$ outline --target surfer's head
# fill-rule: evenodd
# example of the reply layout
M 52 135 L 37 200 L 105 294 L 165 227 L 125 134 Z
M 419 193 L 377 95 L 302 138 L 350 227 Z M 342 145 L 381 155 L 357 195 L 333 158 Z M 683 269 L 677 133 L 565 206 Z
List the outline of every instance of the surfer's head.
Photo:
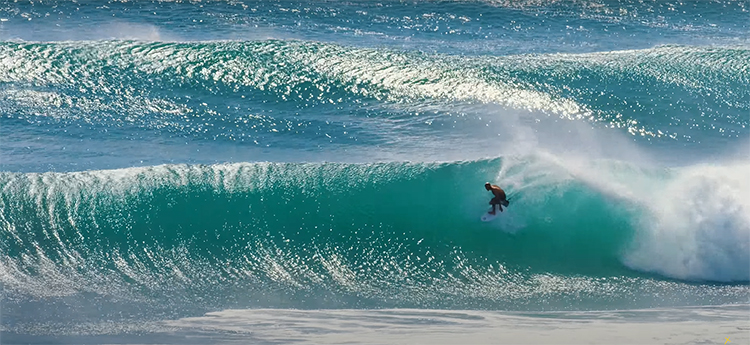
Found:
M 491 184 L 488 182 L 486 182 L 485 185 L 486 190 L 491 190 Z

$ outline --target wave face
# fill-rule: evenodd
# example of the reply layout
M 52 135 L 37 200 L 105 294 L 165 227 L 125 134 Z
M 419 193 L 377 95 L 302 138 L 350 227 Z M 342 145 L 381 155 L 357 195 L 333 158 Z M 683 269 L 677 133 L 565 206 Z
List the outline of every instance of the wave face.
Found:
M 654 210 L 609 186 L 605 190 L 586 177 L 562 178 L 539 166 L 569 171 L 540 157 L 521 161 L 506 159 L 460 163 L 304 164 L 261 163 L 202 166 L 173 165 L 75 173 L 3 174 L 2 215 L 2 283 L 7 291 L 41 299 L 90 293 L 158 303 L 223 306 L 246 302 L 257 307 L 363 307 L 492 308 L 534 310 L 554 308 L 572 309 L 620 306 L 676 305 L 741 301 L 747 296 L 747 285 L 700 285 L 655 279 L 650 272 L 687 280 L 748 281 L 748 235 L 747 196 L 726 194 L 722 190 L 747 181 L 742 177 L 714 171 L 662 172 L 644 176 L 667 183 L 665 190 L 676 196 Z M 509 171 L 503 180 L 519 182 L 502 222 L 482 223 L 477 220 L 488 198 L 475 183 L 492 177 L 499 171 Z M 692 218 L 681 218 L 680 192 L 691 192 L 707 187 L 704 210 Z M 600 177 L 611 167 L 601 167 Z

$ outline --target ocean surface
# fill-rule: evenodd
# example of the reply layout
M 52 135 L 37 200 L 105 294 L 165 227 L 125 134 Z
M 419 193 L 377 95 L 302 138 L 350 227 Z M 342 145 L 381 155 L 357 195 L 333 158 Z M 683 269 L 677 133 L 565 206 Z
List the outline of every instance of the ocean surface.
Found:
M 86 1 L 0 1 L 0 343 L 384 343 L 723 343 L 750 344 L 750 1 L 534 1 L 240 1 Z M 511 205 L 493 222 L 480 222 L 491 195 L 482 187 L 487 180 L 506 189 Z

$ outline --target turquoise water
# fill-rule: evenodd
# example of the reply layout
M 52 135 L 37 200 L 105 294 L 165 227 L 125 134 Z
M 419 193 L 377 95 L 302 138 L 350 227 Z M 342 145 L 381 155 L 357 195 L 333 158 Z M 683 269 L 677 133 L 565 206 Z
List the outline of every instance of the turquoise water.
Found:
M 67 334 L 71 324 L 103 319 L 132 322 L 188 317 L 229 308 L 408 308 L 539 312 L 639 309 L 748 303 L 750 274 L 750 164 L 748 160 L 750 113 L 750 5 L 747 1 L 639 2 L 415 2 L 112 2 L 92 4 L 49 2 L 0 4 L 0 283 L 3 289 L 3 330 L 14 333 Z M 507 190 L 512 204 L 495 222 L 479 222 L 490 198 L 482 185 L 490 180 Z

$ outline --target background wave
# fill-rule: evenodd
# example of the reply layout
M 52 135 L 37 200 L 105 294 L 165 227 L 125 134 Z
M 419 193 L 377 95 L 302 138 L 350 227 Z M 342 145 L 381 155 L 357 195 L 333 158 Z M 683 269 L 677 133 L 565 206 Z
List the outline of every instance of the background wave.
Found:
M 330 119 L 339 122 L 327 136 L 350 142 L 357 138 L 366 142 L 369 134 L 382 138 L 383 132 L 359 124 L 345 127 L 354 118 L 365 121 L 369 117 L 385 117 L 413 132 L 423 126 L 450 122 L 452 117 L 430 111 L 439 106 L 455 107 L 457 102 L 491 104 L 556 116 L 564 119 L 590 121 L 625 129 L 630 133 L 690 141 L 697 131 L 703 136 L 738 137 L 748 126 L 746 115 L 750 108 L 750 92 L 743 86 L 750 82 L 750 51 L 744 48 L 716 48 L 666 46 L 643 50 L 601 53 L 492 57 L 465 57 L 345 47 L 333 44 L 287 41 L 192 43 L 149 43 L 126 41 L 56 43 L 1 43 L 0 59 L 8 68 L 1 71 L 3 116 L 36 123 L 40 121 L 62 123 L 72 126 L 90 125 L 96 128 L 140 127 L 216 140 L 294 140 L 294 136 L 320 137 L 320 127 L 330 129 Z M 300 110 L 318 106 L 325 115 L 335 111 L 335 116 L 304 116 Z M 380 108 L 392 103 L 397 111 L 375 115 L 369 108 Z M 267 105 L 281 106 L 274 112 Z M 383 131 L 395 129 L 385 124 Z

